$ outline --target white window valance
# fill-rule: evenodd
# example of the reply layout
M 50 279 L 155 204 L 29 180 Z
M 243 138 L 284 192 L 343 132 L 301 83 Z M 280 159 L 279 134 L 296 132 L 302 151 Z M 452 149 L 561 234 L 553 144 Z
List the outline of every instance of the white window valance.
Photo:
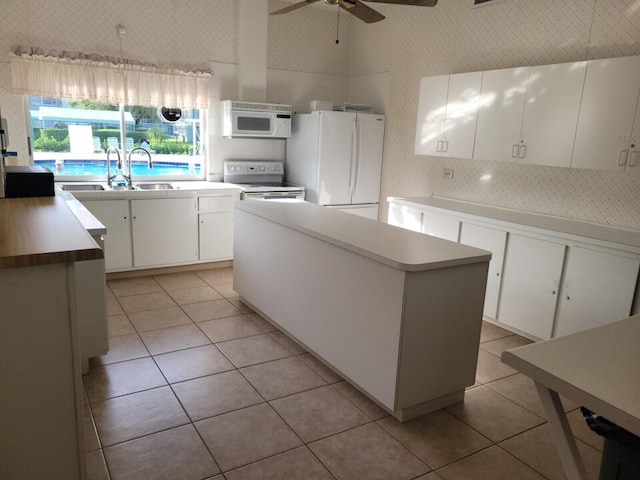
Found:
M 184 71 L 143 63 L 128 59 L 66 51 L 54 51 L 28 47 L 14 47 L 12 54 L 12 85 L 15 93 L 22 95 L 34 95 L 55 98 L 67 98 L 93 100 L 131 105 L 165 106 L 176 108 L 208 108 L 210 100 L 210 83 L 211 73 L 203 71 Z

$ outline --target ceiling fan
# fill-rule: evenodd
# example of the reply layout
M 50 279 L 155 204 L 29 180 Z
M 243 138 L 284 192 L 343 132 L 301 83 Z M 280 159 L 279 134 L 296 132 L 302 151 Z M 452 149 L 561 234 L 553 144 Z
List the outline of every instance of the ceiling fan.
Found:
M 386 17 L 359 0 L 322 0 L 325 4 L 332 5 L 337 5 L 341 8 L 367 23 L 373 23 L 384 19 Z M 386 3 L 392 4 L 434 7 L 437 3 L 437 0 L 363 0 L 367 2 Z M 271 12 L 271 15 L 283 14 L 317 2 L 318 0 L 304 0 L 298 3 L 295 3 L 287 7 Z

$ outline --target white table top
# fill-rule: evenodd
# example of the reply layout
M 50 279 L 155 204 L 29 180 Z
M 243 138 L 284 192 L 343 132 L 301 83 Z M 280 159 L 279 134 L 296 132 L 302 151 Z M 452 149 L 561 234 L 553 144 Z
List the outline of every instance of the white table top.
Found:
M 502 361 L 530 377 L 537 382 L 563 395 L 635 434 L 640 436 L 640 314 L 632 317 L 589 330 L 505 351 L 502 355 Z
M 244 200 L 235 203 L 235 208 L 257 215 L 294 230 L 298 231 L 404 271 L 421 271 L 489 261 L 491 257 L 490 252 L 393 226 L 384 223 L 302 201 L 290 202 Z
M 428 206 L 491 219 L 563 233 L 636 247 L 640 247 L 640 231 L 564 218 L 555 216 L 509 209 L 438 197 L 388 197 L 388 199 L 404 203 Z

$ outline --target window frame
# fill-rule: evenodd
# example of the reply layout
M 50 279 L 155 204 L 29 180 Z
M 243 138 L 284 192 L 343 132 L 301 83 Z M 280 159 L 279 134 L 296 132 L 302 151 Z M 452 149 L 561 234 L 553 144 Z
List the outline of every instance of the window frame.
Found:
M 207 160 L 208 142 L 209 138 L 208 131 L 208 109 L 198 108 L 193 108 L 199 112 L 200 152 L 196 157 L 200 157 L 200 171 L 198 175 L 132 175 L 132 182 L 138 183 L 160 181 L 183 181 L 187 182 L 196 181 L 204 181 L 207 177 L 208 164 Z M 85 182 L 98 182 L 103 183 L 107 181 L 107 172 L 105 167 L 104 173 L 99 175 L 88 175 L 76 174 L 74 175 L 54 174 L 54 181 L 62 183 Z M 30 96 L 25 94 L 23 103 L 25 112 L 25 123 L 27 127 L 30 153 L 30 163 L 36 166 L 33 132 L 33 128 L 30 107 Z M 124 115 L 122 113 L 122 108 L 132 107 L 135 105 L 126 105 L 119 103 L 120 121 L 118 125 L 119 134 L 118 139 L 119 143 L 122 143 L 123 133 L 126 138 L 127 131 L 123 124 Z M 153 161 L 167 161 L 162 159 L 157 159 L 156 154 L 152 154 Z M 106 161 L 106 152 L 101 154 Z M 184 158 L 184 155 L 179 155 L 178 158 Z M 48 97 L 39 96 L 43 98 L 50 98 Z

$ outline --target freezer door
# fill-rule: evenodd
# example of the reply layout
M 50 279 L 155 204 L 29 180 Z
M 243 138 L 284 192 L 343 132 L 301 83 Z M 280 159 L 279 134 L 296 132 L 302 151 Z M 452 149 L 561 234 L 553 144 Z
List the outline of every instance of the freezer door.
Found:
M 365 114 L 357 114 L 357 137 L 355 163 L 355 176 L 351 204 L 373 203 L 379 202 L 385 121 L 385 117 L 381 115 Z
M 331 204 L 347 204 L 351 203 L 352 192 L 355 173 L 354 169 L 356 144 L 355 140 L 356 132 L 356 114 L 345 112 L 334 112 L 320 111 L 318 177 L 318 203 L 322 205 Z

